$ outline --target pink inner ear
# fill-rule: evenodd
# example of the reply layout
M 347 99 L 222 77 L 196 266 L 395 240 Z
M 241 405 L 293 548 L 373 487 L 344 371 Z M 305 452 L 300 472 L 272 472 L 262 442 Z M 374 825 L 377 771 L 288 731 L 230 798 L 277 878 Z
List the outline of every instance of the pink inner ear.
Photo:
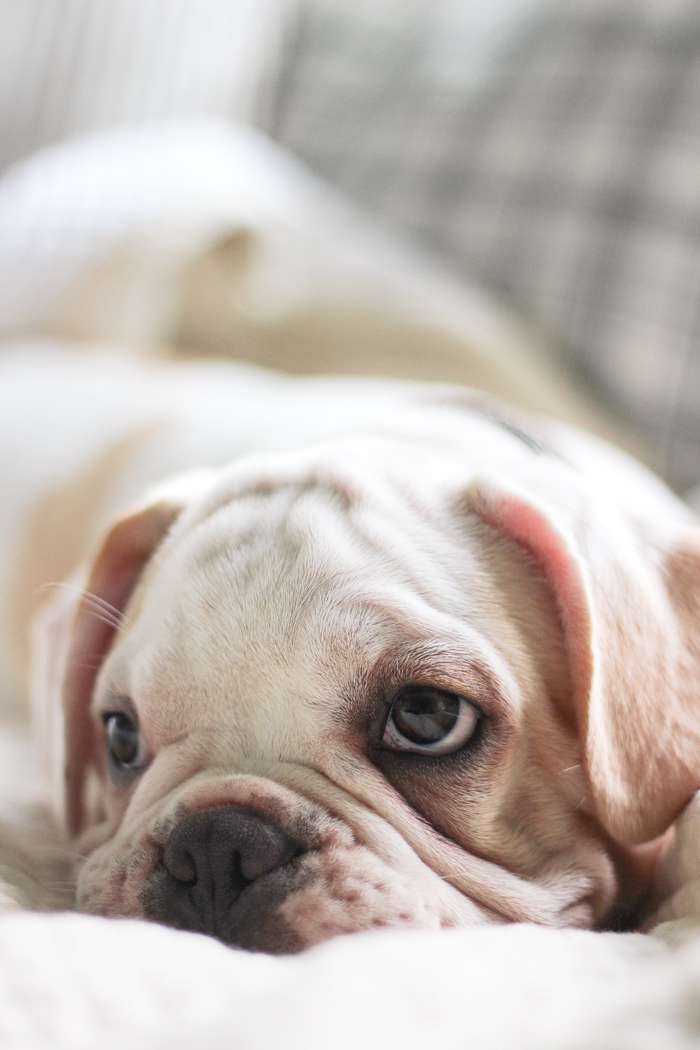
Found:
M 581 571 L 564 537 L 559 534 L 541 510 L 512 493 L 495 491 L 480 487 L 474 503 L 474 509 L 484 521 L 521 545 L 532 555 L 554 594 L 566 633 L 573 633 L 588 640 L 590 633 L 590 618 Z
M 587 589 L 585 570 L 576 557 L 574 540 L 559 532 L 544 510 L 515 493 L 494 488 L 488 481 L 474 486 L 470 504 L 482 520 L 524 548 L 533 558 L 554 596 L 563 629 L 574 690 L 574 702 L 579 729 L 585 752 L 589 728 L 590 709 L 589 701 L 593 687 L 593 630 L 591 601 Z
M 66 749 L 66 786 L 67 820 L 70 833 L 75 836 L 82 830 L 84 819 L 82 792 L 86 768 L 94 758 L 98 744 L 94 737 L 94 723 L 89 709 L 96 678 L 116 632 L 116 627 L 96 614 L 87 597 L 81 600 L 74 622 L 63 691 L 63 700 L 67 732 Z M 150 508 L 146 512 L 118 522 L 110 532 L 95 562 L 86 587 L 87 595 L 94 595 L 122 613 L 139 577 L 172 516 L 164 519 Z

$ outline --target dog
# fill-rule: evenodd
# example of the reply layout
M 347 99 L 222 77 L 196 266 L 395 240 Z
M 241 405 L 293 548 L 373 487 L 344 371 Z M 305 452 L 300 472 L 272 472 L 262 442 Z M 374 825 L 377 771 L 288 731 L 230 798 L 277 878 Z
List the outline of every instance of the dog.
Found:
M 150 364 L 47 347 L 0 356 L 3 441 L 13 441 L 4 462 L 6 583 L 0 649 L 17 692 L 26 656 L 34 715 L 55 806 L 77 857 L 77 908 L 96 915 L 139 917 L 213 935 L 228 944 L 274 953 L 298 951 L 337 934 L 379 927 L 446 927 L 511 922 L 594 928 L 637 922 L 653 898 L 655 873 L 680 811 L 700 784 L 700 530 L 693 514 L 644 467 L 606 443 L 558 423 L 526 418 L 478 393 L 452 386 L 369 379 L 296 379 L 231 364 Z M 32 652 L 23 655 L 24 636 L 34 617 Z

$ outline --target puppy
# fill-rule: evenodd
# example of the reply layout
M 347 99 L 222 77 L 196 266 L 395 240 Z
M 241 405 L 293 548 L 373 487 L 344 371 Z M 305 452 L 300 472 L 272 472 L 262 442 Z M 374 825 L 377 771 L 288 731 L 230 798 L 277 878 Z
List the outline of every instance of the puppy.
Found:
M 460 388 L 367 380 L 291 379 L 231 365 L 147 366 L 101 357 L 61 355 L 52 350 L 1 358 L 4 418 L 15 449 L 5 480 L 15 538 L 4 537 L 14 565 L 4 614 L 7 667 L 13 638 L 21 641 L 36 588 L 57 581 L 94 549 L 66 585 L 56 587 L 34 623 L 31 694 L 55 801 L 78 854 L 77 906 L 98 915 L 142 917 L 215 936 L 228 944 L 272 952 L 296 951 L 340 933 L 379 927 L 444 927 L 519 921 L 591 928 L 636 915 L 653 889 L 654 870 L 676 816 L 700 784 L 700 532 L 691 512 L 636 462 L 602 442 L 557 424 L 529 420 Z M 44 492 L 29 500 L 31 464 L 42 463 Z

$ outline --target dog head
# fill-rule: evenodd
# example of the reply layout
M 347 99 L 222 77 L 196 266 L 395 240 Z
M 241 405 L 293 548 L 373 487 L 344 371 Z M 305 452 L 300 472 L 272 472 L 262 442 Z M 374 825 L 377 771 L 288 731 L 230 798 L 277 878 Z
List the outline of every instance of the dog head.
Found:
M 58 597 L 42 612 L 37 629 L 35 699 L 43 709 L 56 793 L 83 861 L 78 878 L 78 907 L 102 915 L 144 916 L 262 951 L 293 951 L 339 933 L 381 926 L 447 926 L 511 920 L 582 926 L 601 924 L 614 905 L 642 894 L 658 841 L 700 782 L 700 722 L 697 715 L 699 542 L 692 524 L 661 528 L 622 516 L 573 468 L 502 433 L 487 440 L 502 449 L 487 471 L 472 446 L 379 436 L 340 441 L 283 456 L 248 457 L 226 468 L 177 478 L 112 526 L 83 576 L 78 597 Z

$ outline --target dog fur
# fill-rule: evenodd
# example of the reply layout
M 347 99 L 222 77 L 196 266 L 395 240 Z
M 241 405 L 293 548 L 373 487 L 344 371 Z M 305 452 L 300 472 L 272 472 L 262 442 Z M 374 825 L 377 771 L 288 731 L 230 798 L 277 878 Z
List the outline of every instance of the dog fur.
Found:
M 653 894 L 654 869 L 679 812 L 700 784 L 699 630 L 700 532 L 691 512 L 638 463 L 597 439 L 543 420 L 524 420 L 510 409 L 461 388 L 374 380 L 292 379 L 233 365 L 152 365 L 52 351 L 41 356 L 45 393 L 36 390 L 37 360 L 7 354 L 1 362 L 8 433 L 37 429 L 71 455 L 56 455 L 53 474 L 13 481 L 9 463 L 6 551 L 13 567 L 0 637 L 16 692 L 21 691 L 23 640 L 38 588 L 61 582 L 35 619 L 31 677 L 33 706 L 55 804 L 77 854 L 77 908 L 100 915 L 144 917 L 182 925 L 167 909 L 163 860 L 172 832 L 195 815 L 223 811 L 247 814 L 295 844 L 295 856 L 251 881 L 226 913 L 192 926 L 257 951 L 294 951 L 344 932 L 383 926 L 439 927 L 517 921 L 590 928 L 638 915 Z M 466 698 L 479 714 L 478 732 L 464 747 L 440 757 L 392 749 L 385 741 L 391 698 L 408 683 Z M 116 709 L 137 720 L 146 761 L 140 774 L 120 783 L 108 771 L 102 718 Z

